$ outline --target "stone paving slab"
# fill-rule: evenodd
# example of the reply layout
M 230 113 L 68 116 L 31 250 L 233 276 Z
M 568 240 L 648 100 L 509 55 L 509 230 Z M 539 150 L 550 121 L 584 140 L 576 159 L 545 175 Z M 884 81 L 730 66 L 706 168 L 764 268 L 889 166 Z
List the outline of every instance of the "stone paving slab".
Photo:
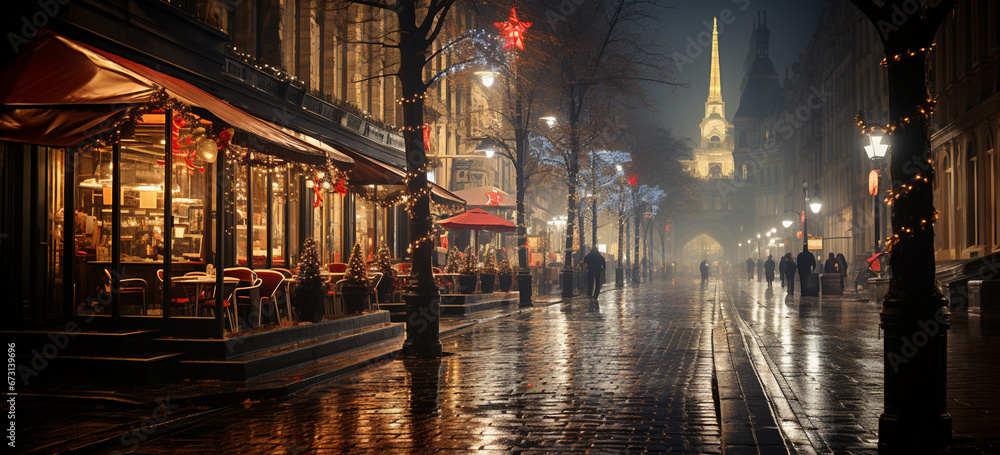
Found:
M 210 421 L 142 444 L 141 453 L 469 453 L 606 453 L 651 452 L 722 453 L 722 448 L 712 391 L 712 330 L 716 316 L 713 305 L 704 305 L 696 286 L 686 285 L 671 289 L 607 291 L 596 306 L 583 298 L 468 326 L 442 337 L 449 355 L 437 360 L 398 359 L 364 369 L 285 400 L 268 400 L 226 413 Z

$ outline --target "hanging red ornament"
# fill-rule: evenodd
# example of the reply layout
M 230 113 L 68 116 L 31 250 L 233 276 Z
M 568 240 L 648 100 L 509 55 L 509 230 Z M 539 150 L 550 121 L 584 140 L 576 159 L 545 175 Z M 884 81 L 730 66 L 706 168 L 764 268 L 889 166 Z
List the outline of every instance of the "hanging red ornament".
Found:
M 219 133 L 218 138 L 216 141 L 218 145 L 218 150 L 223 150 L 224 148 L 228 148 L 233 137 L 235 132 L 233 128 L 227 128 Z
M 347 188 L 346 188 L 344 179 L 339 179 L 337 184 L 334 188 L 334 192 L 338 194 L 346 195 L 347 191 Z
M 423 136 L 423 142 L 426 154 L 431 152 L 430 147 L 430 129 L 429 125 L 424 124 L 422 128 Z
M 323 200 L 319 185 L 314 185 L 313 187 L 315 199 L 314 204 L 314 208 L 319 207 L 322 205 Z

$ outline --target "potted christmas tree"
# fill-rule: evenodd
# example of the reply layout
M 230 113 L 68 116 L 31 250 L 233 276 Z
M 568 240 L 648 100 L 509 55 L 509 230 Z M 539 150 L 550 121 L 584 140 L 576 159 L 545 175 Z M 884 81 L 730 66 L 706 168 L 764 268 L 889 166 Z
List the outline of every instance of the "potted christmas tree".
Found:
M 512 281 L 513 269 L 506 253 L 499 249 L 497 253 L 498 263 L 498 290 L 502 292 L 510 292 Z
M 442 270 L 446 273 L 459 273 L 462 265 L 462 256 L 456 246 L 452 246 L 447 255 L 444 270 Z
M 318 254 L 315 241 L 310 237 L 304 241 L 302 248 L 295 298 L 296 305 L 299 310 L 299 321 L 319 322 L 322 318 L 322 312 L 326 291 L 325 283 L 321 275 Z
M 480 289 L 482 293 L 492 293 L 495 289 L 497 268 L 496 255 L 492 249 L 487 249 L 484 255 L 484 259 L 483 264 L 480 270 Z
M 345 312 L 350 314 L 357 313 L 361 313 L 366 308 L 369 289 L 368 281 L 364 258 L 360 243 L 355 243 L 354 247 L 352 251 L 341 287 L 341 297 L 344 303 Z
M 475 253 L 473 251 L 471 246 L 466 248 L 461 266 L 459 270 L 460 275 L 458 277 L 459 285 L 461 294 L 471 294 L 475 292 L 476 284 L 477 262 Z
M 378 269 L 383 275 L 376 289 L 376 293 L 378 297 L 378 302 L 385 303 L 390 301 L 394 292 L 396 279 L 395 276 L 395 270 L 392 266 L 390 252 L 384 240 L 379 247 L 376 259 L 376 265 Z

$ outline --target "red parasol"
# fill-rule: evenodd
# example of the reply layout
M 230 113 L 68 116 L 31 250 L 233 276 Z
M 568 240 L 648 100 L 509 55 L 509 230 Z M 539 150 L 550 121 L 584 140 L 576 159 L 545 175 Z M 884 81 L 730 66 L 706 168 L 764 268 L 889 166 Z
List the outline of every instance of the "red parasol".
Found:
M 439 225 L 448 229 L 469 229 L 477 231 L 482 230 L 486 230 L 496 232 L 512 232 L 516 231 L 516 225 L 512 222 L 491 214 L 481 209 L 474 209 L 461 214 L 438 222 Z
M 479 231 L 484 230 L 496 232 L 516 232 L 516 225 L 512 222 L 496 216 L 477 208 L 456 216 L 438 222 L 439 225 L 448 229 L 470 229 L 475 231 L 476 254 L 479 254 Z M 477 293 L 479 288 L 478 277 L 477 279 Z

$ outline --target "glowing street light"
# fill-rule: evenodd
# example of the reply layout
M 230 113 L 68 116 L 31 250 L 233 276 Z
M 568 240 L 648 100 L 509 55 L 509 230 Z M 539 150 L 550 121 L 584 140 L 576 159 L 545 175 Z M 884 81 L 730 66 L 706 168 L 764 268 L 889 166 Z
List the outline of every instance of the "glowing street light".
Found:
M 555 125 L 556 121 L 556 117 L 552 116 L 547 116 L 543 117 L 538 118 L 545 122 L 547 126 L 551 128 Z

